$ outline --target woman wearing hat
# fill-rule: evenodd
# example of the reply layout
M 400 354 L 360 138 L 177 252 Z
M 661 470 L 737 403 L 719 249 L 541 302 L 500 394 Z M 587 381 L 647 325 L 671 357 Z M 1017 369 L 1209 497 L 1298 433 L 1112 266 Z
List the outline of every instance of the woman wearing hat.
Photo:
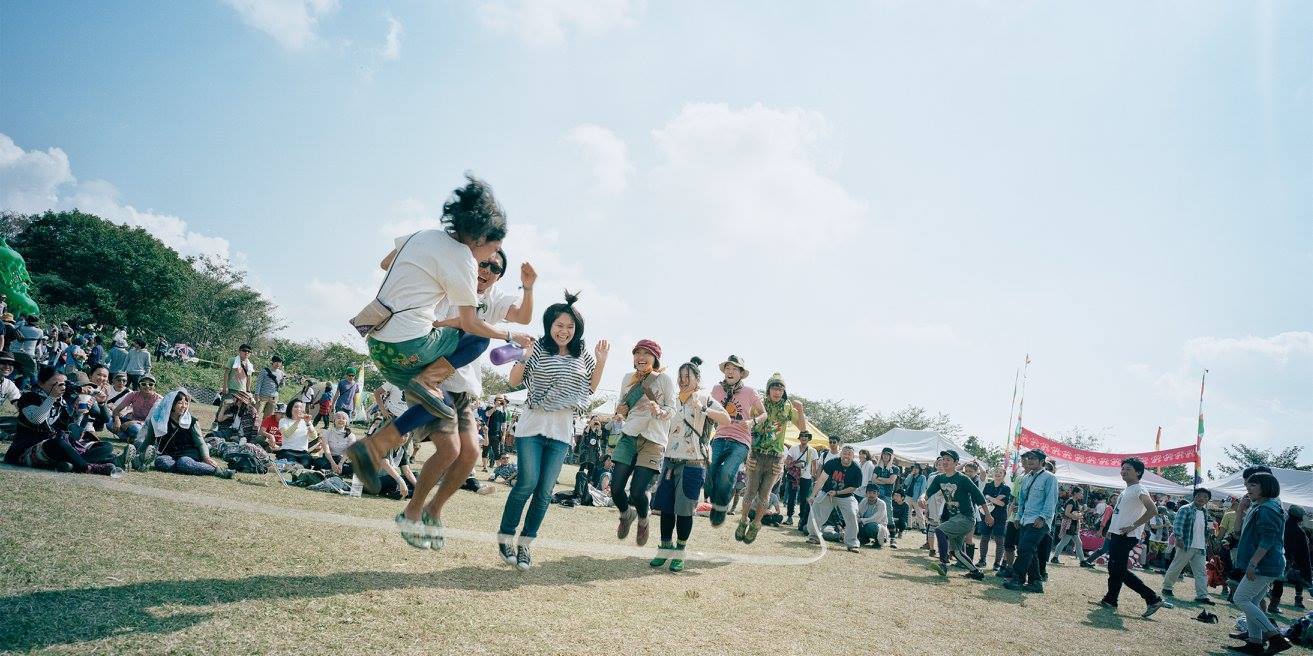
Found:
M 620 514 L 616 538 L 625 540 L 633 523 L 637 519 L 636 545 L 646 545 L 649 534 L 647 488 L 662 466 L 664 448 L 668 440 L 671 419 L 678 410 L 677 390 L 674 383 L 660 365 L 661 349 L 657 342 L 643 338 L 632 350 L 635 371 L 626 375 L 621 385 L 622 395 L 615 412 L 623 419 L 622 434 L 611 457 L 614 465 L 611 490 L 613 500 Z
M 762 401 L 756 391 L 742 382 L 750 375 L 743 359 L 736 355 L 731 355 L 718 366 L 723 375 L 723 380 L 711 390 L 712 398 L 724 407 L 730 419 L 729 423 L 718 426 L 711 444 L 711 454 L 705 487 L 706 494 L 712 504 L 709 520 L 713 526 L 720 526 L 724 521 L 734 494 L 735 480 L 739 470 L 746 460 L 752 443 L 750 421 L 764 412 Z
M 793 423 L 799 431 L 806 430 L 805 414 L 800 401 L 789 401 L 785 384 L 780 374 L 776 373 L 768 380 L 764 405 L 765 412 L 753 420 L 752 447 L 746 465 L 747 486 L 743 498 L 743 513 L 735 533 L 735 539 L 750 545 L 757 537 L 772 489 L 782 473 L 783 458 L 788 423 Z
M 649 563 L 653 567 L 663 567 L 668 561 L 671 572 L 680 572 L 683 568 L 685 546 L 691 534 L 694 513 L 702 492 L 706 464 L 710 456 L 709 444 L 712 424 L 723 425 L 730 421 L 722 406 L 700 387 L 702 359 L 695 357 L 678 368 L 679 408 L 672 423 L 659 485 L 652 504 L 660 513 L 660 546 L 657 556 Z

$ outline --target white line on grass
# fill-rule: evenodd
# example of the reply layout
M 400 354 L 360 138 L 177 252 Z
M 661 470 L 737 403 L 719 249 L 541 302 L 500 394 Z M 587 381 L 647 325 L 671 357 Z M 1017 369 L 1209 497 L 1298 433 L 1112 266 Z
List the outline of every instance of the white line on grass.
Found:
M 183 491 L 156 488 L 100 476 L 56 472 L 4 465 L 0 465 L 0 470 L 37 478 L 42 478 L 189 505 L 334 525 L 390 532 L 398 530 L 392 520 L 370 519 L 343 514 L 267 505 Z M 698 560 L 711 562 L 775 566 L 805 566 L 818 562 L 828 551 L 823 539 L 817 552 L 810 557 L 800 558 L 769 555 L 754 555 L 719 552 L 688 551 L 683 558 L 687 561 Z M 548 538 L 536 538 L 533 545 L 554 549 L 598 555 L 649 558 L 655 551 L 651 548 Z M 443 533 L 445 538 L 490 543 L 497 543 L 497 535 L 491 532 L 445 527 Z

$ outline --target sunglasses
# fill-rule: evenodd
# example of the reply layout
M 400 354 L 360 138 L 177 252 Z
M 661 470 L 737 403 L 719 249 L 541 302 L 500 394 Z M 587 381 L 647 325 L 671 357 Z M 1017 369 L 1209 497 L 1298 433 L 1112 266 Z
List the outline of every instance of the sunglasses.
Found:
M 155 387 L 155 383 L 149 382 L 143 382 L 139 384 L 142 387 Z
M 501 268 L 496 264 L 490 261 L 479 262 L 479 268 L 481 269 L 488 270 L 497 275 L 502 275 L 505 270 Z

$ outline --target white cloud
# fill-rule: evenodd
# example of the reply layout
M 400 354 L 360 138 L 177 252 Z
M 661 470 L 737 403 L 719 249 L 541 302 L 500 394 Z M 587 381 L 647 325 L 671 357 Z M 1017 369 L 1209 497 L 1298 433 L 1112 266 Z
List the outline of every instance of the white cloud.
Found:
M 300 50 L 318 41 L 317 27 L 320 19 L 336 11 L 339 5 L 338 0 L 223 0 L 233 8 L 248 26 L 266 33 L 288 50 Z
M 227 239 L 203 234 L 190 229 L 186 221 L 174 215 L 139 209 L 120 202 L 118 189 L 106 181 L 94 180 L 79 183 L 73 174 L 67 155 L 59 148 L 27 151 L 16 145 L 9 136 L 0 132 L 0 209 L 26 213 L 56 210 L 78 209 L 124 225 L 141 227 L 182 255 L 209 255 L 224 259 L 241 257 L 231 253 Z
M 1284 364 L 1294 357 L 1304 355 L 1313 355 L 1313 332 L 1302 331 L 1291 331 L 1264 338 L 1252 336 L 1237 338 L 1198 337 L 1187 341 L 1184 347 L 1185 354 L 1194 361 L 1204 363 L 1221 358 L 1256 355 Z
M 673 119 L 652 134 L 663 160 L 652 174 L 658 197 L 679 199 L 679 211 L 698 225 L 718 227 L 725 237 L 757 246 L 786 246 L 794 252 L 807 251 L 833 241 L 855 227 L 866 211 L 866 204 L 850 194 L 822 170 L 822 163 L 837 160 L 837 156 L 823 147 L 831 128 L 821 113 L 799 109 L 775 109 L 759 104 L 737 111 L 724 104 L 689 104 Z
M 384 46 L 381 53 L 383 60 L 394 61 L 400 58 L 401 38 L 404 31 L 402 23 L 389 13 L 384 16 L 389 24 Z
M 565 41 L 567 32 L 574 31 L 588 35 L 596 35 L 618 28 L 628 28 L 637 24 L 637 16 L 643 11 L 643 2 L 638 0 L 494 0 L 483 4 L 480 9 L 481 18 L 485 26 L 499 32 L 514 34 L 530 45 L 537 46 L 559 45 Z
M 565 136 L 566 141 L 577 146 L 584 156 L 590 163 L 598 191 L 608 195 L 617 195 L 624 191 L 634 167 L 629 160 L 627 145 L 611 130 L 597 125 L 585 124 L 571 129 Z

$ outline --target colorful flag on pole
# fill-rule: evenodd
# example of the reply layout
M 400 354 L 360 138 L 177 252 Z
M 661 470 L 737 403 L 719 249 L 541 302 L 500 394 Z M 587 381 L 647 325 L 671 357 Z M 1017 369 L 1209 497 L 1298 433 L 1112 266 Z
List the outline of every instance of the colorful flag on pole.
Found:
M 1201 386 L 1197 434 L 1194 479 L 1194 484 L 1196 487 L 1202 483 L 1202 440 L 1204 436 L 1204 416 L 1203 403 L 1206 378 L 1208 371 L 1206 368 L 1201 377 Z
M 1158 426 L 1156 435 L 1154 451 L 1156 452 L 1161 451 L 1161 439 L 1162 427 Z M 1161 474 L 1161 468 L 1155 468 L 1155 473 Z
M 1017 420 L 1016 429 L 1013 438 L 1013 448 L 1014 458 L 1011 468 L 1013 477 L 1015 477 L 1017 472 L 1020 457 L 1019 446 L 1017 443 L 1021 436 L 1023 422 L 1024 398 L 1026 385 L 1028 374 L 1028 366 L 1031 361 L 1028 352 L 1025 356 L 1023 368 L 1021 396 L 1017 411 Z

